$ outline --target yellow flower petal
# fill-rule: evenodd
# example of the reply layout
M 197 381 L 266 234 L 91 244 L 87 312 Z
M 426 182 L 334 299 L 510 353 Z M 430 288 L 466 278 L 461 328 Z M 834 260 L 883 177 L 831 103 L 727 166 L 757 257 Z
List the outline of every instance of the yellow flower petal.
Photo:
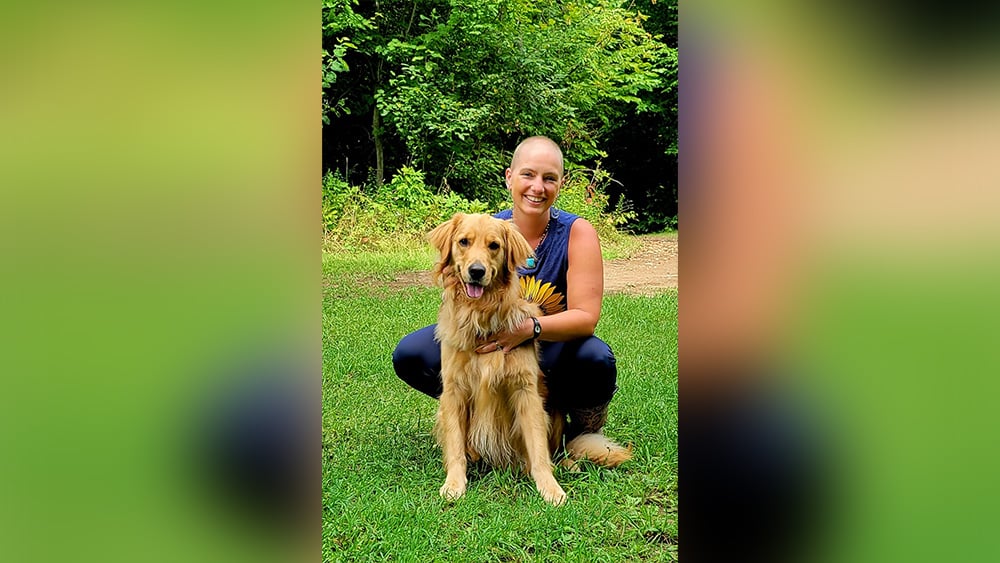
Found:
M 546 283 L 541 286 L 539 294 L 539 302 L 544 302 L 554 293 L 555 288 L 551 283 Z
M 563 304 L 563 295 L 560 293 L 555 293 L 539 305 L 546 314 L 551 314 L 560 312 L 566 309 Z
M 519 277 L 520 293 L 521 297 L 527 301 L 538 304 L 545 315 L 561 312 L 565 310 L 563 294 L 555 291 L 555 285 L 549 282 L 543 282 L 533 276 Z

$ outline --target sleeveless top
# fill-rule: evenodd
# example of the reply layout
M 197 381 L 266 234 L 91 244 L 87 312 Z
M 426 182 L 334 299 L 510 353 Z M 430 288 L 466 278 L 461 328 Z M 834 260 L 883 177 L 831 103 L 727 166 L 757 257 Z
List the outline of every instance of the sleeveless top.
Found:
M 541 244 L 535 251 L 535 264 L 533 268 L 518 268 L 521 296 L 527 300 L 538 304 L 545 315 L 566 311 L 566 277 L 568 269 L 568 248 L 571 225 L 579 216 L 551 207 L 548 232 Z M 508 209 L 494 215 L 497 219 L 512 220 L 512 210 Z

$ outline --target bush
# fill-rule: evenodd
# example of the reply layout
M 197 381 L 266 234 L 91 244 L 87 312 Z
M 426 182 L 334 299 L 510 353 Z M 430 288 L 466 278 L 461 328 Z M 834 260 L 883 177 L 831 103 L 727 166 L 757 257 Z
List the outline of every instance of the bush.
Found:
M 455 193 L 437 194 L 426 185 L 424 172 L 404 166 L 391 180 L 380 188 L 364 188 L 351 185 L 336 172 L 328 172 L 323 181 L 322 204 L 325 251 L 368 251 L 392 250 L 405 246 L 420 246 L 427 232 L 457 212 L 482 213 L 510 207 L 509 195 L 503 190 L 502 204 L 495 206 L 476 200 L 467 200 Z M 627 247 L 626 237 L 618 228 L 637 216 L 623 199 L 614 209 L 608 209 L 609 196 L 604 192 L 612 180 L 609 174 L 598 167 L 593 170 L 572 166 L 556 203 L 558 208 L 581 216 L 594 225 L 605 247 Z
M 324 231 L 324 246 L 329 250 L 388 250 L 421 242 L 427 232 L 457 212 L 478 213 L 487 212 L 487 205 L 477 200 L 468 201 L 453 193 L 443 195 L 434 193 L 425 185 L 423 172 L 404 166 L 390 181 L 378 189 L 366 190 L 350 185 L 335 171 L 324 176 L 322 207 Z
M 588 169 L 572 165 L 568 167 L 565 182 L 555 206 L 587 219 L 595 228 L 603 243 L 618 244 L 626 237 L 619 229 L 622 225 L 636 218 L 636 214 L 625 199 L 621 198 L 614 208 L 609 209 L 609 196 L 605 193 L 607 187 L 613 180 L 608 172 L 601 170 L 599 162 L 595 169 Z

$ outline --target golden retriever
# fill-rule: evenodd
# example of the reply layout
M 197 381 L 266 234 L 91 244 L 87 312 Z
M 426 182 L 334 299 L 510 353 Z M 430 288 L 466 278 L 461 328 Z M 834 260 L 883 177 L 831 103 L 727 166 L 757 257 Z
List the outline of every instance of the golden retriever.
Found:
M 533 251 L 513 224 L 484 214 L 458 214 L 429 233 L 428 239 L 441 253 L 434 270 L 435 278 L 444 288 L 435 335 L 441 344 L 443 388 L 434 432 L 443 451 L 446 480 L 439 493 L 449 501 L 465 495 L 467 480 L 467 461 L 483 459 L 494 467 L 521 467 L 532 476 L 543 499 L 556 506 L 564 502 L 567 495 L 553 476 L 552 454 L 561 443 L 565 416 L 555 412 L 551 418 L 545 409 L 546 390 L 534 343 L 530 341 L 509 352 L 478 353 L 474 350 L 497 332 L 517 329 L 527 317 L 542 315 L 537 305 L 520 298 L 516 267 L 524 264 Z M 597 434 L 583 434 L 565 446 L 570 460 L 589 459 L 610 468 L 630 458 L 631 452 Z

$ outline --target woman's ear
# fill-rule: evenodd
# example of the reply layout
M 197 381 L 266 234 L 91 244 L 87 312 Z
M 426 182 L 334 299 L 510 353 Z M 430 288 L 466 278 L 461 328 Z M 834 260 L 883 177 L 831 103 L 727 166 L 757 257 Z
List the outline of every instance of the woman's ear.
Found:
M 519 231 L 514 227 L 512 223 L 504 222 L 505 231 L 504 233 L 507 263 L 507 270 L 512 273 L 515 273 L 517 268 L 525 265 L 529 257 L 533 254 L 533 250 Z

